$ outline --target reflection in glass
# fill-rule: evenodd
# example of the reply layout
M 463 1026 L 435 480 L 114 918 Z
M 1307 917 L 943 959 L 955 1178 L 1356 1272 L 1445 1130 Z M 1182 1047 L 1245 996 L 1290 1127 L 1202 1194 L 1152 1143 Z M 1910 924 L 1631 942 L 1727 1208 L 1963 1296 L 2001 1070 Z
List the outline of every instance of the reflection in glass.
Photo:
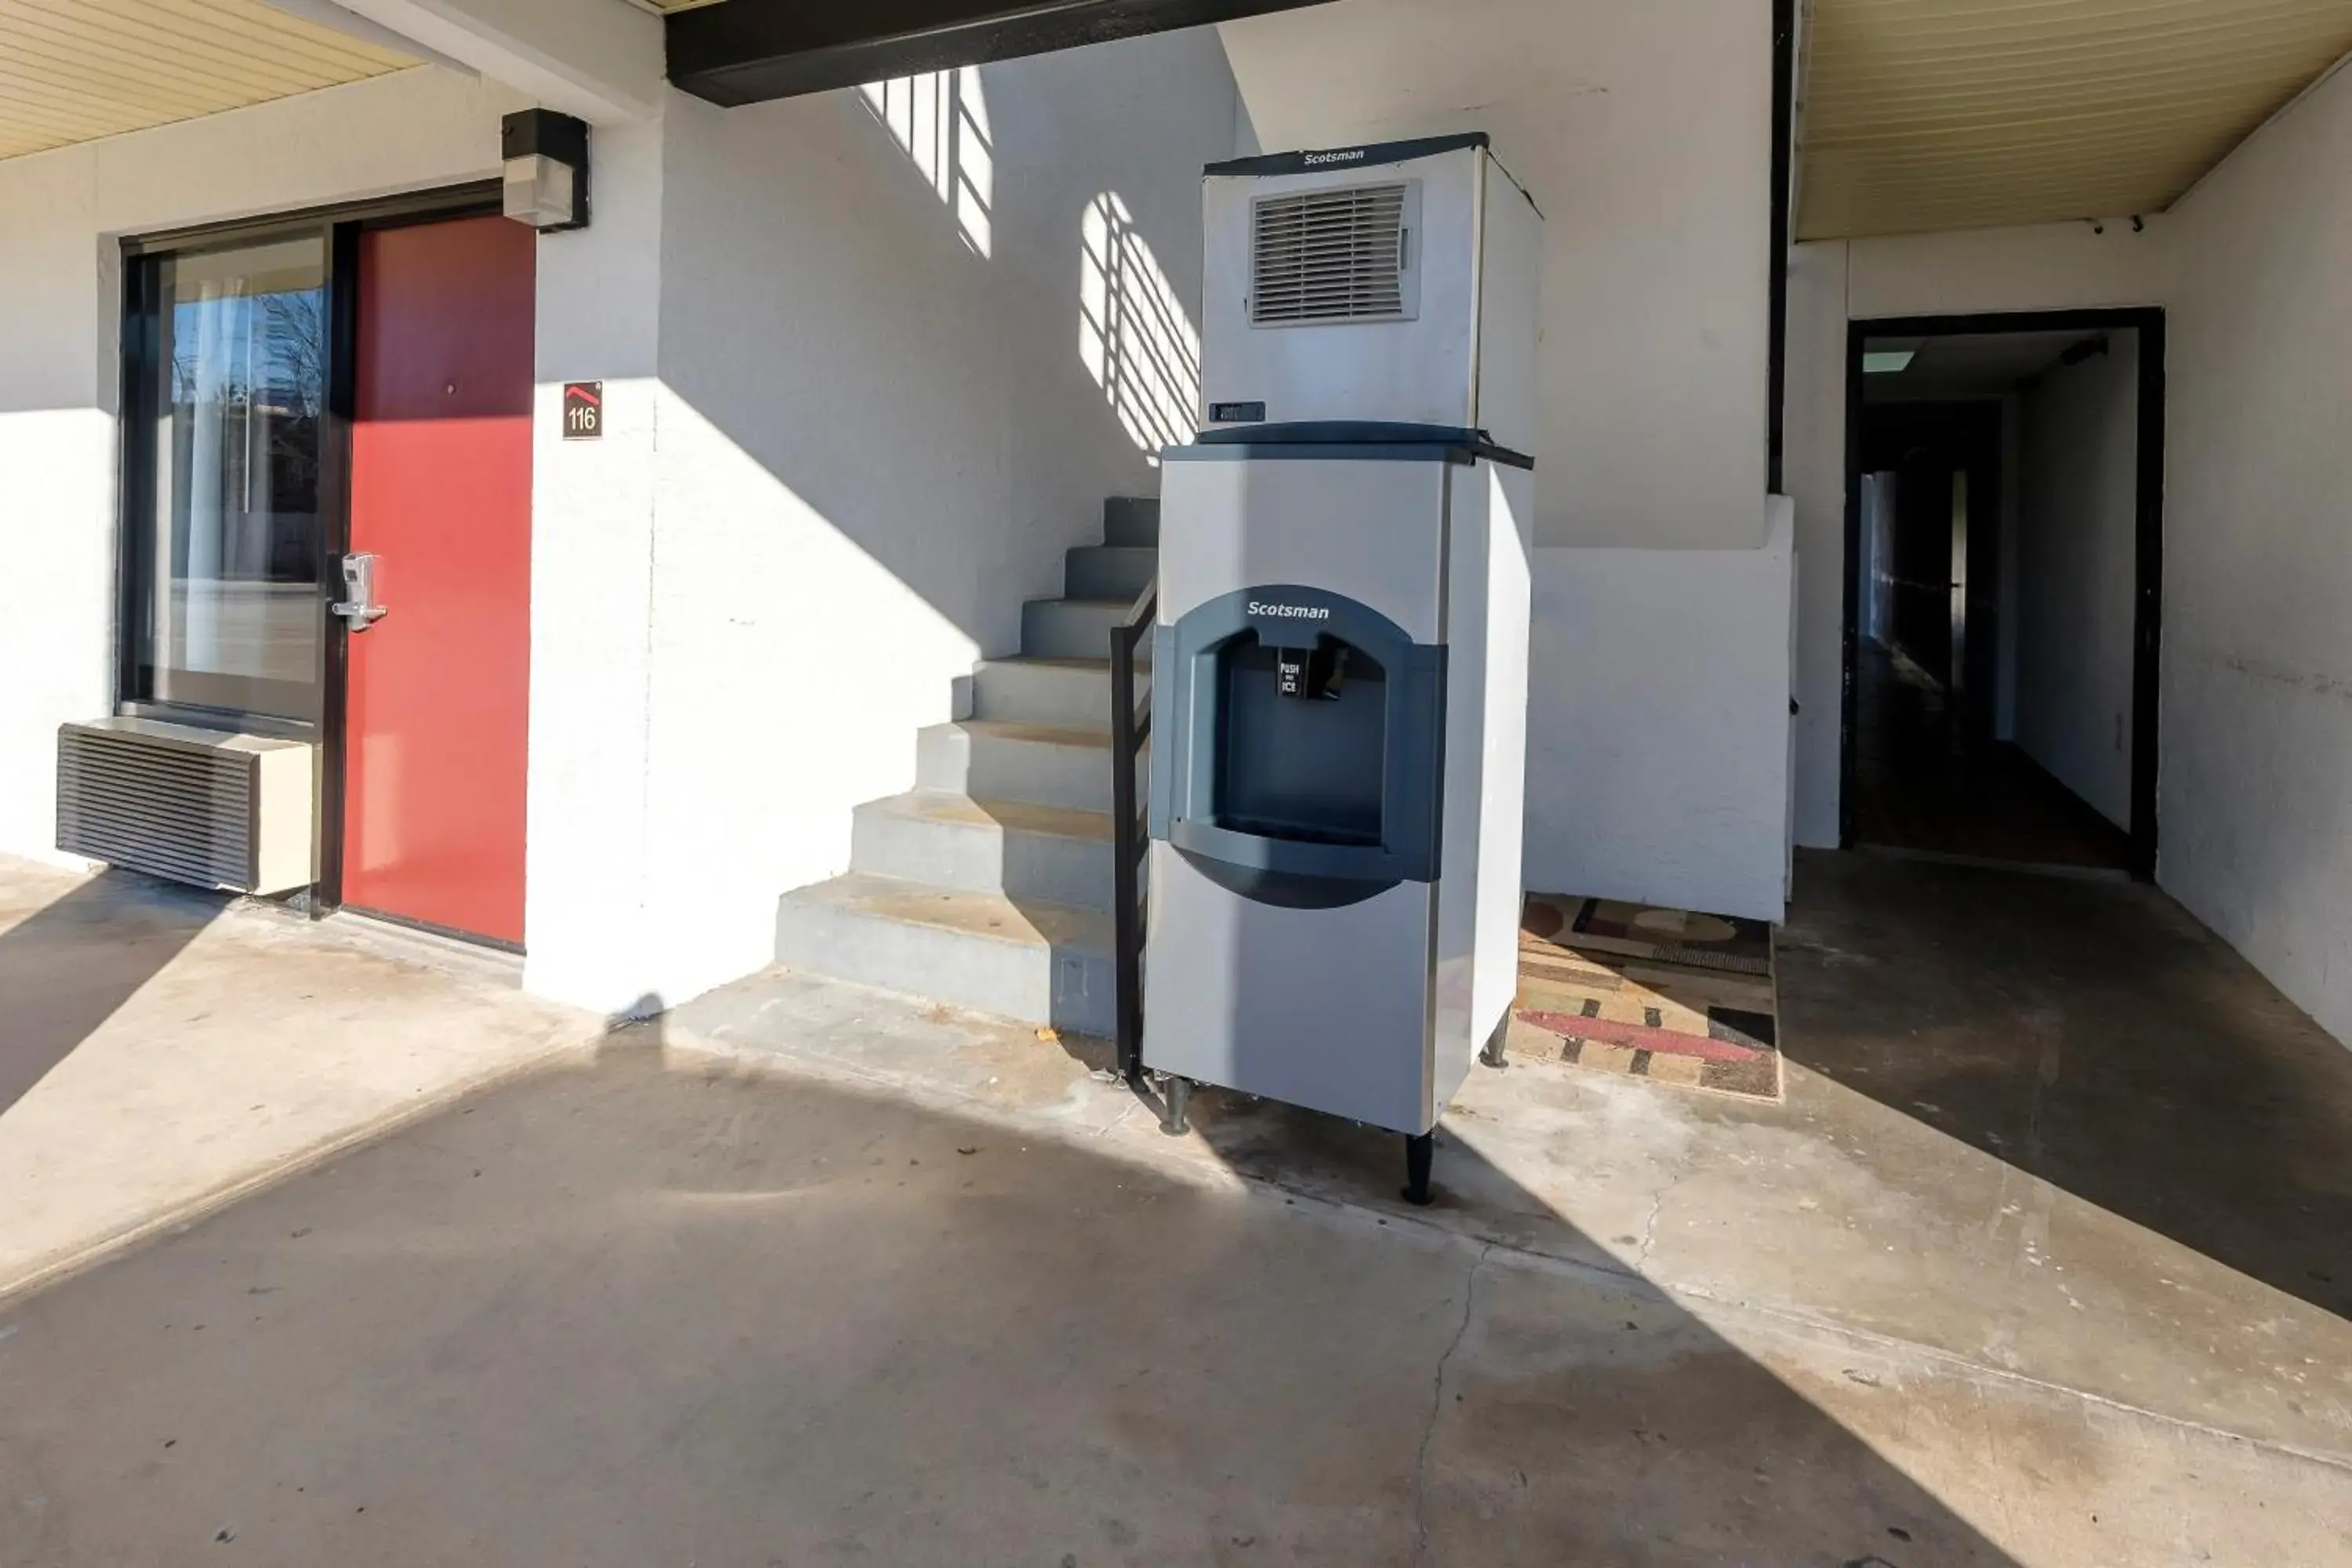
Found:
M 327 367 L 326 253 L 322 236 L 165 258 L 158 261 L 149 409 L 153 412 L 152 495 L 142 563 L 138 674 L 142 698 L 315 721 L 318 718 L 321 627 L 320 472 Z

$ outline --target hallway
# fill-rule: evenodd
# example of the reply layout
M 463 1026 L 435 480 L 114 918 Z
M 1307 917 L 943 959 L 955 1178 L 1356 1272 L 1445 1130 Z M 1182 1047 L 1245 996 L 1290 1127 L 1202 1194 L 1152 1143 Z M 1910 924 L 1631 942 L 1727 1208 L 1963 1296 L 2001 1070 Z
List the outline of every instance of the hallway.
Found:
M 2132 864 L 2130 837 L 2029 760 L 2019 748 L 1969 733 L 1941 687 L 1916 665 L 1885 646 L 1864 638 L 1858 651 L 1854 837 L 1858 846 L 1993 864 L 2126 873 Z

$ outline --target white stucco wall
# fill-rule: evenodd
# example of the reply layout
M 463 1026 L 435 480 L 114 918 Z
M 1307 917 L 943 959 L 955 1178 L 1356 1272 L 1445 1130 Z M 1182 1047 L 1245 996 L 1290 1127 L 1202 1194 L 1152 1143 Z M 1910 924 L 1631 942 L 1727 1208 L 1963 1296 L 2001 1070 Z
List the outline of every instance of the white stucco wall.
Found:
M 2340 72 L 2237 152 L 2175 211 L 2176 259 L 2168 349 L 2168 508 L 2161 804 L 2163 884 L 2339 1037 L 2352 1041 L 2352 444 L 2345 439 L 2345 409 L 2352 401 L 2352 290 L 2346 284 L 2346 258 L 2352 255 L 2352 75 Z
M 526 985 L 543 994 L 618 1014 L 661 992 L 653 955 L 663 936 L 650 901 L 654 847 L 646 828 L 653 662 L 648 629 L 655 542 L 657 450 L 663 399 L 658 373 L 664 135 L 658 121 L 596 129 L 593 142 L 594 219 L 586 230 L 542 236 L 538 249 L 532 555 L 531 671 L 526 909 Z M 571 379 L 604 383 L 604 435 L 594 442 L 561 439 L 562 384 Z
M 1531 710 L 1528 878 L 1549 889 L 1778 919 L 1789 810 L 1787 680 L 1763 698 L 1785 666 L 1795 552 L 1770 534 L 1766 494 L 1771 51 L 1769 5 L 1677 0 L 1627 6 L 1610 0 L 1349 0 L 1221 26 L 1257 140 L 1268 150 L 1326 147 L 1483 129 L 1547 214 L 1540 363 L 1545 409 L 1538 456 L 1536 651 Z
M 1023 601 L 1060 594 L 1064 550 L 1098 541 L 1106 496 L 1157 493 L 1157 475 L 1080 354 L 1088 209 L 1115 195 L 1190 324 L 1198 316 L 1201 166 L 1232 154 L 1236 95 L 1214 34 L 1201 30 L 979 68 L 989 155 L 984 221 L 955 205 L 856 92 L 724 110 L 675 95 L 665 115 L 658 416 L 645 788 L 647 935 L 627 987 L 677 999 L 770 961 L 777 895 L 847 869 L 853 807 L 912 786 L 918 729 L 948 720 L 975 658 L 1017 652 Z M 968 197 L 970 168 L 946 175 Z
M 1606 547 L 1538 552 L 1532 658 L 1527 876 L 1530 887 L 1778 921 L 1784 910 L 1790 779 L 1793 512 L 1784 498 L 1770 502 L 1767 542 L 1759 549 L 1657 552 Z
M 1765 539 L 1771 53 L 1769 5 L 1702 0 L 1347 0 L 1220 26 L 1258 138 L 1272 152 L 1483 130 L 1547 215 L 1542 374 L 1545 406 L 1536 536 L 1538 546 L 1757 548 Z
M 60 722 L 101 713 L 110 697 L 115 437 L 110 412 L 116 399 L 99 340 L 100 300 L 116 267 L 94 241 L 98 195 L 93 149 L 78 149 L 0 163 L 0 518 L 7 519 L 5 602 L 0 613 L 0 847 L 53 860 L 55 731 Z
M 2014 691 L 2011 738 L 2042 767 L 2120 827 L 2130 828 L 2137 530 L 2138 333 L 2108 333 L 2109 353 L 2055 369 L 2020 399 L 2020 444 L 2012 452 L 2020 495 L 2013 580 L 2016 619 L 2013 671 L 2004 671 L 2003 688 Z

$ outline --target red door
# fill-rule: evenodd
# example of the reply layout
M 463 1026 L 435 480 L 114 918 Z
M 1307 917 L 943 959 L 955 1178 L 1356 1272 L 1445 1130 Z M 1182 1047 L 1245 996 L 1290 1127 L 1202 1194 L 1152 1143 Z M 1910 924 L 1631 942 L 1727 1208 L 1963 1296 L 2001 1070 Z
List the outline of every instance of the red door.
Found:
M 523 942 L 535 263 L 534 231 L 499 216 L 366 231 L 361 238 L 354 415 L 351 444 L 351 551 L 375 558 L 373 601 L 386 613 L 350 638 L 341 900 L 346 906 L 517 947 Z

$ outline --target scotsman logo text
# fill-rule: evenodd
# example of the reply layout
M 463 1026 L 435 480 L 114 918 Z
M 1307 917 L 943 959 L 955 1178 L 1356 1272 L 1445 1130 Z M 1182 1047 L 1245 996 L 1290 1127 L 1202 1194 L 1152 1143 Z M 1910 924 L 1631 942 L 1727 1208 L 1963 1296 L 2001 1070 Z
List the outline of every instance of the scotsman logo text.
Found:
M 1247 607 L 1247 613 L 1253 617 L 1262 617 L 1324 621 L 1331 618 L 1331 610 L 1326 606 L 1307 606 L 1262 603 L 1252 601 Z
M 1303 162 L 1307 166 L 1318 166 L 1334 163 L 1361 161 L 1366 157 L 1365 150 L 1359 149 L 1342 152 L 1322 153 L 1311 153 L 1304 155 Z

